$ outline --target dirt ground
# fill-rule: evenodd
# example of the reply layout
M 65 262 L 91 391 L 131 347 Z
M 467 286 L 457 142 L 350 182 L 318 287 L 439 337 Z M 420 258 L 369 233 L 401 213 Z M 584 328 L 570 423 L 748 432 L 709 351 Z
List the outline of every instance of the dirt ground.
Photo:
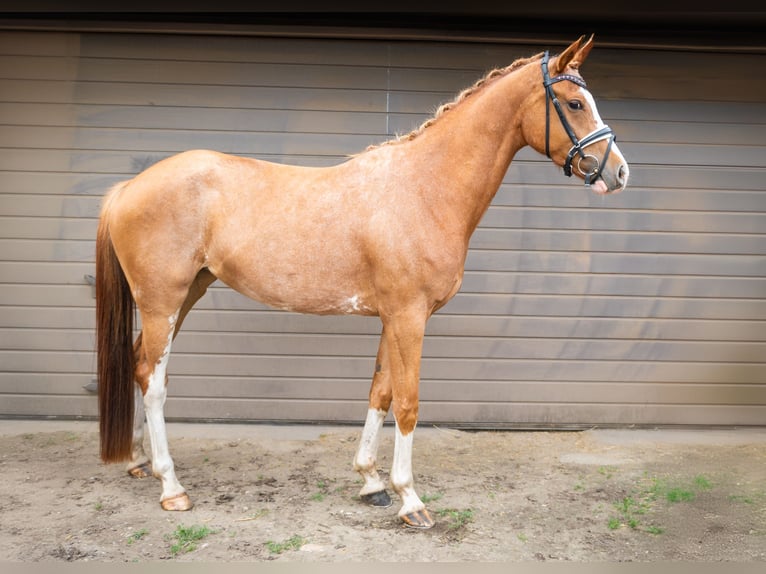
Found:
M 471 432 L 440 428 L 418 428 L 413 456 L 416 488 L 438 522 L 429 532 L 404 529 L 396 516 L 399 500 L 389 509 L 367 508 L 356 495 L 362 483 L 351 467 L 361 427 L 169 424 L 170 444 L 178 474 L 196 505 L 190 512 L 166 513 L 159 506 L 160 485 L 156 479 L 131 479 L 120 465 L 103 465 L 98 458 L 96 422 L 0 421 L 0 561 L 229 562 L 272 561 L 313 562 L 370 561 L 594 562 L 701 561 L 766 562 L 766 429 L 726 431 L 595 430 L 578 432 Z M 386 427 L 381 447 L 380 470 L 387 476 L 393 449 L 393 429 Z

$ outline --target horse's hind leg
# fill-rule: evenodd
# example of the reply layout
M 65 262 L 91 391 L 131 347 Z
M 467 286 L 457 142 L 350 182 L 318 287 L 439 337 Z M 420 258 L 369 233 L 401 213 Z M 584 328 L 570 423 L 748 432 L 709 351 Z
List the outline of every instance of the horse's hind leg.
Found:
M 392 503 L 391 499 L 386 490 L 386 486 L 380 478 L 377 469 L 377 457 L 380 441 L 381 430 L 392 400 L 392 391 L 385 333 L 382 333 L 377 356 L 375 372 L 369 394 L 369 407 L 359 446 L 354 461 L 354 468 L 364 478 L 364 484 L 360 492 L 361 499 L 371 505 L 379 507 L 389 507 Z
M 167 367 L 173 340 L 184 318 L 193 305 L 204 293 L 206 289 L 216 278 L 206 270 L 202 270 L 197 276 L 190 287 L 183 302 L 175 312 L 169 310 L 173 306 L 144 304 L 143 309 L 140 304 L 142 323 L 142 330 L 136 370 L 136 378 L 143 394 L 143 403 L 146 414 L 146 421 L 149 432 L 152 454 L 152 473 L 162 481 L 161 506 L 166 510 L 187 510 L 192 507 L 192 503 L 176 476 L 173 461 L 169 451 L 164 413 L 164 405 L 167 395 Z
M 145 412 L 143 404 L 143 396 L 140 385 L 136 384 L 135 389 L 134 412 L 133 433 L 131 454 L 131 458 L 127 464 L 127 470 L 130 475 L 136 478 L 145 478 L 152 475 L 150 458 L 145 453 L 143 444 L 144 440 L 144 434 Z
M 171 349 L 175 324 L 178 316 L 178 312 L 160 313 L 151 313 L 144 310 L 141 314 L 142 320 L 142 337 L 139 358 L 136 368 L 136 377 L 143 394 L 143 402 L 146 413 L 146 421 L 149 432 L 152 455 L 152 470 L 154 475 L 162 481 L 161 506 L 167 510 L 186 510 L 192 507 L 191 501 L 175 475 L 174 464 L 169 452 L 164 414 L 164 405 L 167 394 L 167 366 Z

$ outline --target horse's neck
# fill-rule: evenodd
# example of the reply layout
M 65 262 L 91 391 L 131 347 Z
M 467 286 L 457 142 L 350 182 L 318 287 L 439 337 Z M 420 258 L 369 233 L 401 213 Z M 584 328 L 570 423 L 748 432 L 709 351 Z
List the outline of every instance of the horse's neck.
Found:
M 431 188 L 433 201 L 439 202 L 439 211 L 451 210 L 466 226 L 466 239 L 472 233 L 494 197 L 513 157 L 526 143 L 521 133 L 519 110 L 530 89 L 529 70 L 520 69 L 502 78 L 471 95 L 446 113 L 414 139 L 405 144 L 411 163 L 421 166 L 419 177 L 431 178 L 420 186 L 426 198 Z

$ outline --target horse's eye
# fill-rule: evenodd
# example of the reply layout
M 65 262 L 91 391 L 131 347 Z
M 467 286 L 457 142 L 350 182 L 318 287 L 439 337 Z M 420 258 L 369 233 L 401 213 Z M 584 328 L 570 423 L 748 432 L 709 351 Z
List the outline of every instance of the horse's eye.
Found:
M 572 100 L 568 101 L 568 106 L 571 110 L 576 111 L 581 110 L 583 109 L 583 105 L 581 101 L 577 100 Z

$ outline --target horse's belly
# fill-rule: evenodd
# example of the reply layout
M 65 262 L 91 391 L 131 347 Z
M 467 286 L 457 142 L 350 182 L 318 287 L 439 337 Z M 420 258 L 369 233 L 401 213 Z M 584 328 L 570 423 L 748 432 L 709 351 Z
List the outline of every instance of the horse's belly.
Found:
M 266 262 L 262 257 L 247 257 L 237 262 L 227 261 L 220 270 L 211 266 L 211 271 L 229 286 L 252 299 L 278 309 L 307 314 L 343 314 L 378 315 L 374 297 L 361 274 L 361 265 L 351 266 L 320 259 L 304 258 L 290 260 L 285 253 Z

